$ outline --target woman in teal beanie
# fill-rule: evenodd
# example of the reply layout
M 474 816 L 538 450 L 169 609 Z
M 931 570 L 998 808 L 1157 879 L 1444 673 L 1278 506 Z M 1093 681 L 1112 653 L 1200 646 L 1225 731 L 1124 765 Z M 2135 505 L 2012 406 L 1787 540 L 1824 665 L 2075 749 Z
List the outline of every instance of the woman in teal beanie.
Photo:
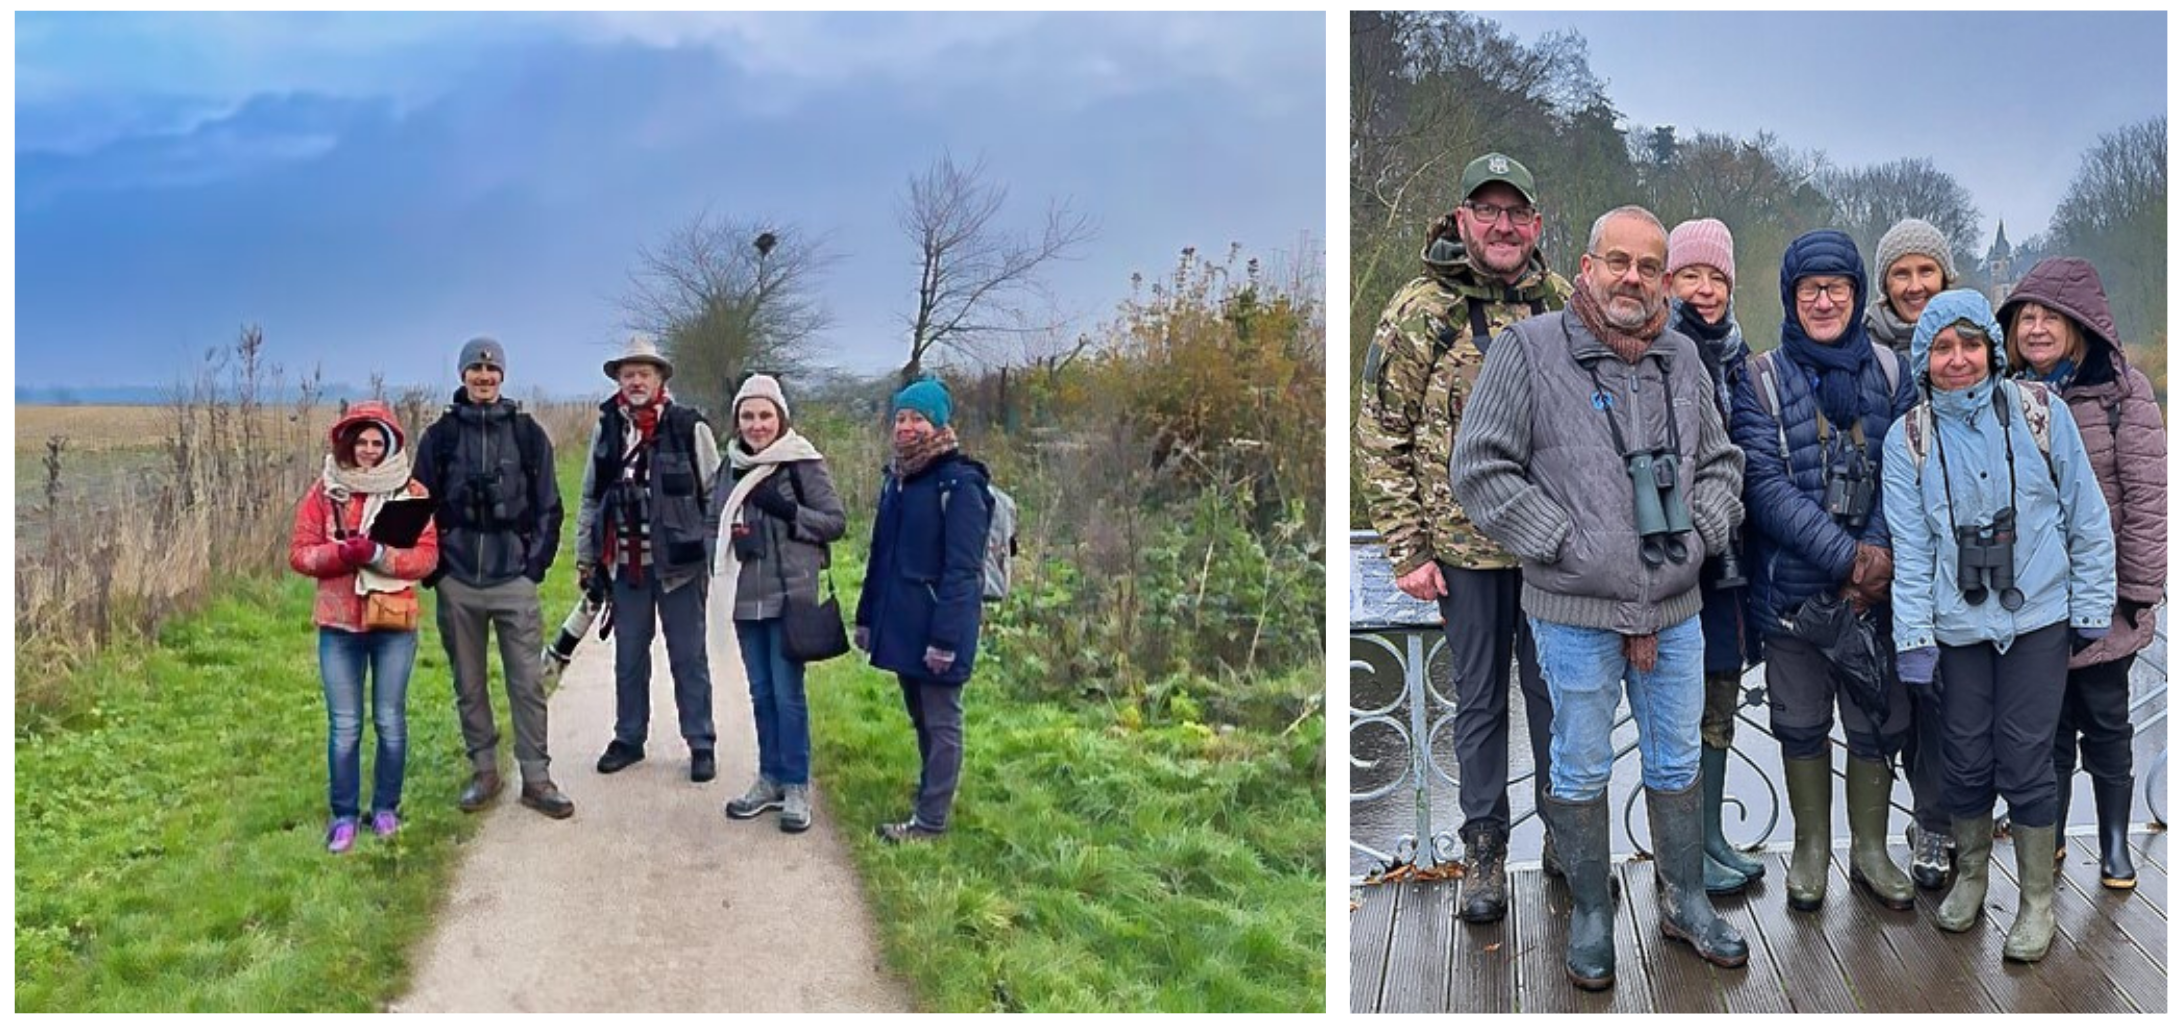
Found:
M 880 838 L 894 843 L 932 839 L 945 832 L 961 771 L 964 728 L 962 691 L 974 667 L 980 623 L 984 556 L 992 509 L 987 468 L 961 454 L 951 425 L 952 402 L 943 382 L 927 377 L 903 388 L 893 399 L 893 457 L 887 465 L 876 514 L 866 574 L 854 620 L 856 645 L 869 654 L 872 666 L 895 673 L 917 737 L 922 766 L 916 806 L 908 820 L 879 826 Z

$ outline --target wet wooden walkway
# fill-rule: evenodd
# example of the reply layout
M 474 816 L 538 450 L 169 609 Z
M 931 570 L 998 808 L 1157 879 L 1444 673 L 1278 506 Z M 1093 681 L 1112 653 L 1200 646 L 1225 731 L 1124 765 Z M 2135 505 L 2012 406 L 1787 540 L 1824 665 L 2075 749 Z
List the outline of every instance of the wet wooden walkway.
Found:
M 1938 896 L 1925 893 L 1913 913 L 1888 911 L 1852 889 L 1845 875 L 1845 847 L 1836 849 L 1824 910 L 1810 915 L 1787 910 L 1782 889 L 1788 855 L 1770 852 L 1766 876 L 1739 896 L 1719 898 L 1716 907 L 1750 941 L 1750 964 L 1743 970 L 1720 970 L 1698 959 L 1687 946 L 1661 938 L 1652 862 L 1624 862 L 1616 867 L 1627 897 L 1616 911 L 1616 987 L 1605 993 L 1579 992 L 1563 976 L 1563 956 L 1570 899 L 1564 884 L 1533 869 L 1511 873 L 1512 908 L 1504 921 L 1476 928 L 1457 921 L 1458 881 L 1360 887 L 1351 916 L 1352 1012 L 1723 1012 L 1727 1011 L 2164 1013 L 2167 1005 L 2167 835 L 2143 832 L 2133 834 L 2139 886 L 2129 894 L 2099 886 L 2091 836 L 2067 838 L 2073 856 L 2062 862 L 2056 914 L 2059 931 L 2045 960 L 2033 966 L 2003 962 L 2000 950 L 2017 908 L 2016 870 L 2009 841 L 1996 841 L 1985 919 L 1966 934 L 1943 933 L 1932 922 Z M 1904 846 L 1893 845 L 1893 862 L 1907 864 Z

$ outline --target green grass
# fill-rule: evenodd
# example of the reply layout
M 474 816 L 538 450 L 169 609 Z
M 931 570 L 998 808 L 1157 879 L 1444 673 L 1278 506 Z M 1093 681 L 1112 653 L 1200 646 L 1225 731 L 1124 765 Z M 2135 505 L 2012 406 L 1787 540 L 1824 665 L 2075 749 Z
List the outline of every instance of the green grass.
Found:
M 409 746 L 401 833 L 389 844 L 365 833 L 348 856 L 326 855 L 326 721 L 311 617 L 313 582 L 284 574 L 230 582 L 205 610 L 165 627 L 155 644 L 117 644 L 72 674 L 67 715 L 19 723 L 16 739 L 16 1010 L 21 1011 L 278 1011 L 379 1009 L 409 986 L 408 952 L 427 932 L 476 821 L 454 808 L 468 769 L 453 703 L 450 671 L 432 619 L 433 592 L 426 591 L 425 624 L 408 694 Z M 549 632 L 574 599 L 571 510 L 562 555 L 543 590 Z M 375 733 L 365 729 L 362 796 L 368 796 Z M 579 482 L 579 463 L 568 459 L 559 476 L 570 495 Z M 494 658 L 493 694 L 504 694 Z
M 967 691 L 966 763 L 950 832 L 940 842 L 891 848 L 873 837 L 874 824 L 904 818 L 911 809 L 919 758 L 895 679 L 850 656 L 813 668 L 809 682 L 815 768 L 826 804 L 855 853 L 891 967 L 911 981 L 925 1010 L 1321 1011 L 1325 983 L 1323 717 L 1311 715 L 1287 735 L 1188 723 L 1130 729 L 1103 703 L 1062 704 L 1021 698 L 1004 684 L 1005 666 L 981 661 Z M 1259 683 L 1302 690 L 1321 686 L 1320 669 Z M 841 586 L 852 595 L 861 571 L 842 561 Z

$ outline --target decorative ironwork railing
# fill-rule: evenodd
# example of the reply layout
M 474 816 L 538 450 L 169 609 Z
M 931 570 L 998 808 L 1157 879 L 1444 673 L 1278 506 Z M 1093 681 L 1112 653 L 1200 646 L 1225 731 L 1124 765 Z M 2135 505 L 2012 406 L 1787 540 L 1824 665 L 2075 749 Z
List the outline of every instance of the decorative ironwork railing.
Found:
M 1458 838 L 1448 826 L 1456 817 L 1457 775 L 1439 762 L 1439 740 L 1451 727 L 1457 702 L 1438 682 L 1450 675 L 1431 671 L 1442 664 L 1447 645 L 1436 604 L 1412 599 L 1397 590 L 1373 532 L 1357 531 L 1350 536 L 1349 785 L 1351 807 L 1412 799 L 1411 818 L 1395 803 L 1391 814 L 1357 818 L 1348 842 L 1353 856 L 1350 878 L 1359 880 L 1363 868 L 1411 863 L 1427 867 L 1456 859 Z M 1736 719 L 1741 730 L 1754 732 L 1733 746 L 1730 757 L 1739 765 L 1728 777 L 1727 805 L 1726 833 L 1736 846 L 1766 844 L 1777 829 L 1785 802 L 1773 766 L 1753 754 L 1775 743 L 1765 715 L 1753 714 L 1767 705 L 1766 685 L 1759 668 L 1744 676 Z M 2158 640 L 2136 663 L 2135 678 L 2148 684 L 2135 687 L 2131 713 L 2137 731 L 2165 724 L 2168 716 L 2166 623 L 2159 613 Z M 2153 820 L 2166 822 L 2167 751 L 2160 742 L 2139 781 Z M 1634 831 L 1643 788 L 1628 786 L 1617 831 L 1628 850 L 1645 851 L 1645 838 Z M 1523 793 L 1535 787 L 1534 770 L 1510 773 L 1508 793 Z M 1635 738 L 1614 743 L 1614 764 L 1638 750 Z M 1532 807 L 1512 815 L 1515 832 L 1536 814 Z M 1894 806 L 1905 812 L 1910 794 L 1901 786 L 1894 791 Z M 1612 733 L 1618 738 L 1632 718 L 1622 709 Z M 1365 704 L 1359 699 L 1365 690 L 1376 695 Z

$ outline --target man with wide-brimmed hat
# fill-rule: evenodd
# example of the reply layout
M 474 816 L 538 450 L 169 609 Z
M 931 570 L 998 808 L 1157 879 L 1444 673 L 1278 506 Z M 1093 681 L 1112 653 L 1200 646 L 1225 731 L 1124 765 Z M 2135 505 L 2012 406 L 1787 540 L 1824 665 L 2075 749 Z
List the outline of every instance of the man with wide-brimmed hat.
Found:
M 706 650 L 706 602 L 711 554 L 717 530 L 716 513 L 708 500 L 721 457 L 711 429 L 699 410 L 672 402 L 666 386 L 674 368 L 652 339 L 637 334 L 619 357 L 604 362 L 604 373 L 620 386 L 614 396 L 602 403 L 585 471 L 578 521 L 578 566 L 586 588 L 593 573 L 604 572 L 611 577 L 616 639 L 616 718 L 613 738 L 596 765 L 600 773 L 611 773 L 643 760 L 650 715 L 651 644 L 661 622 L 664 629 L 681 732 L 691 751 L 690 778 L 699 783 L 715 778 L 715 733 L 711 713 L 712 694 Z

